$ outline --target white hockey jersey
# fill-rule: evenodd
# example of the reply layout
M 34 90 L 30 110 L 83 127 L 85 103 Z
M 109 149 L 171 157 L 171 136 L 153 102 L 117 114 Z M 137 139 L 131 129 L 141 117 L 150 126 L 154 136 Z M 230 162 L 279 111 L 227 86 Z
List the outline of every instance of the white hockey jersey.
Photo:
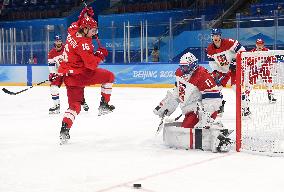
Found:
M 237 40 L 229 39 L 222 39 L 221 42 L 221 46 L 218 48 L 212 43 L 208 46 L 207 51 L 207 55 L 209 59 L 209 64 L 213 71 L 216 70 L 223 73 L 227 73 L 229 71 L 229 67 L 231 63 L 235 61 L 236 57 L 236 53 L 240 52 L 241 51 L 245 51 L 245 49 Z
M 64 60 L 63 59 L 63 50 L 64 50 L 62 47 L 61 51 L 58 51 L 54 48 L 50 50 L 48 54 L 48 65 L 50 73 L 56 73 L 56 74 L 58 73 L 58 69 L 60 64 L 60 61 Z M 62 45 L 63 47 L 65 46 L 63 45 Z

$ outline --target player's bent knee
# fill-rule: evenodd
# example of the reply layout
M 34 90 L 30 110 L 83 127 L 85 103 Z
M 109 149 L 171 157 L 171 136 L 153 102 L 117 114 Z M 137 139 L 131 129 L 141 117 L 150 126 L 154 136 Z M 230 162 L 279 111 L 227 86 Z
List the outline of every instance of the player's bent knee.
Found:
M 76 102 L 76 103 L 70 105 L 69 108 L 70 109 L 76 112 L 78 116 L 79 112 L 80 114 L 81 108 L 81 103 L 80 102 Z
M 115 77 L 114 73 L 110 72 L 109 75 L 109 83 L 113 83 L 115 79 Z

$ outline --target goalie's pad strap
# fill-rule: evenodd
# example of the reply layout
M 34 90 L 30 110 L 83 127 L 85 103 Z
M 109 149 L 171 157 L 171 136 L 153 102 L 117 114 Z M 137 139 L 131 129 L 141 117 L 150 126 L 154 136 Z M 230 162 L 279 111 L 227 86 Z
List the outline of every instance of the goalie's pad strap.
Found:
M 202 149 L 202 129 L 195 129 L 195 149 Z
M 219 90 L 217 91 L 204 91 L 202 94 L 202 99 L 208 99 L 217 98 L 221 98 L 222 100 L 223 96 L 220 92 Z

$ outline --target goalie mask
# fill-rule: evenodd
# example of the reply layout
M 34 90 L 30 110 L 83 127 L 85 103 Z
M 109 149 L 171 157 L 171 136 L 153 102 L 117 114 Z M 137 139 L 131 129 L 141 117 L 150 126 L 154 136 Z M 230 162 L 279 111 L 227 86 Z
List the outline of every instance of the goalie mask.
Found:
M 199 60 L 191 53 L 189 52 L 185 54 L 181 57 L 179 66 L 181 70 L 184 74 L 188 74 L 196 69 L 198 66 L 197 61 Z

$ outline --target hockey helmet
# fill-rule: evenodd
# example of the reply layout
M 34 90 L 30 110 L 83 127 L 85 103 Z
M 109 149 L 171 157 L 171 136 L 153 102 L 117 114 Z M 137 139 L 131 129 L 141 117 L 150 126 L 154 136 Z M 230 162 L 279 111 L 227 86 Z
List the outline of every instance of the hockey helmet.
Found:
M 180 58 L 180 62 L 179 64 L 181 71 L 185 74 L 189 74 L 190 72 L 195 70 L 198 66 L 197 62 L 198 60 L 192 53 L 188 52 L 186 53 Z
M 87 17 L 89 16 L 85 17 L 82 19 L 79 27 L 82 28 L 83 28 L 87 27 L 91 29 L 93 28 L 97 28 L 97 22 L 91 17 Z
M 54 37 L 54 47 L 56 47 L 60 49 L 61 49 L 62 45 L 62 36 L 58 34 L 57 33 Z
M 264 43 L 264 40 L 259 38 L 259 39 L 256 40 L 256 44 L 261 45 L 265 44 Z
M 54 37 L 54 41 L 62 41 L 62 36 L 58 34 L 57 33 Z
M 220 35 L 221 37 L 221 33 L 222 35 L 221 29 L 217 28 L 213 28 L 212 30 L 211 28 L 211 36 L 216 35 Z

